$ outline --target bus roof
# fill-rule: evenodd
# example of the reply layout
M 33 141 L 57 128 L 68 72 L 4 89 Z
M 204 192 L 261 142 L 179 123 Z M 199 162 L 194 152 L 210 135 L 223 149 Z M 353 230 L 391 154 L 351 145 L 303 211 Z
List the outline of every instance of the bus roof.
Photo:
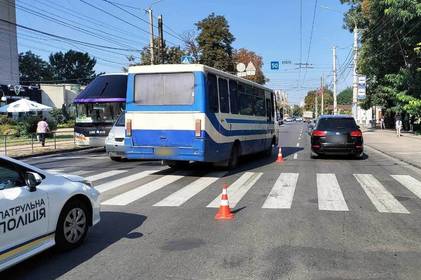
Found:
M 133 66 L 129 67 L 128 72 L 129 74 L 152 73 L 165 73 L 188 72 L 209 72 L 224 76 L 228 78 L 235 79 L 254 86 L 266 89 L 266 90 L 273 91 L 273 90 L 264 86 L 254 82 L 237 76 L 214 68 L 201 64 L 161 64 L 159 65 L 149 65 Z

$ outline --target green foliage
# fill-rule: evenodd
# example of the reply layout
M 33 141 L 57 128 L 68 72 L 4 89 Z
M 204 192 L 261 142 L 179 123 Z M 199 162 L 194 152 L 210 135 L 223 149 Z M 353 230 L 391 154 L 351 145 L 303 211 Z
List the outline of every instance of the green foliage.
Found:
M 350 86 L 342 91 L 337 95 L 337 104 L 342 105 L 347 105 L 352 104 L 353 92 L 352 88 Z
M 181 57 L 186 53 L 178 46 L 171 46 L 173 47 L 164 46 L 162 53 L 159 53 L 158 50 L 159 43 L 158 39 L 154 39 L 154 64 L 161 64 L 162 62 L 161 58 L 163 55 L 163 64 L 179 64 L 181 61 Z M 150 46 L 144 46 L 141 52 L 140 63 L 136 63 L 133 56 L 128 57 L 129 62 L 129 66 L 138 65 L 150 65 L 151 56 L 150 53 Z
M 64 122 L 65 119 L 63 113 L 62 109 L 54 108 L 50 111 L 50 115 L 55 122 L 59 124 Z
M 301 117 L 303 113 L 303 108 L 297 105 L 293 105 L 292 110 L 292 115 L 295 116 L 299 116 Z
M 73 119 L 69 119 L 71 120 L 68 120 L 64 122 L 57 125 L 58 128 L 74 128 L 75 124 L 75 120 Z
M 232 44 L 234 42 L 235 38 L 229 29 L 229 24 L 224 16 L 217 16 L 213 13 L 206 18 L 196 23 L 197 30 L 200 32 L 196 39 L 200 50 L 200 63 L 225 71 L 231 72 L 234 71 L 233 49 Z
M 48 62 L 44 61 L 40 56 L 34 54 L 30 51 L 19 54 L 19 59 L 20 81 L 21 84 L 32 84 L 37 83 L 34 81 L 39 81 L 39 82 L 51 80 L 53 76 L 51 67 Z
M 414 99 L 402 97 L 407 96 L 417 99 L 421 99 L 421 62 L 420 49 L 421 27 L 421 4 L 418 0 L 341 0 L 342 3 L 350 4 L 350 8 L 345 17 L 345 25 L 351 32 L 356 22 L 361 35 L 361 47 L 359 51 L 358 72 L 367 76 L 368 80 L 367 97 L 362 105 L 366 108 L 375 105 L 381 106 L 387 110 L 394 112 L 410 110 L 415 113 L 413 106 L 408 104 L 410 99 L 415 103 Z
M 17 127 L 18 135 L 16 136 L 27 136 L 31 134 L 36 133 L 37 125 L 41 118 L 34 116 L 27 116 L 23 118 L 17 123 L 16 129 Z M 48 119 L 47 122 L 49 126 L 50 131 L 56 130 L 57 128 L 57 124 L 54 120 Z
M 18 132 L 15 126 L 14 126 L 10 124 L 0 124 L 0 135 L 16 135 Z
M 6 115 L 0 115 L 0 125 L 14 125 L 17 123 L 11 118 L 10 118 Z
M 96 64 L 96 59 L 90 57 L 88 53 L 84 53 L 72 50 L 70 50 L 65 53 L 59 52 L 54 53 L 49 56 L 49 60 L 53 73 L 53 79 L 74 82 L 78 82 L 82 84 L 86 84 L 97 76 L 95 74 L 94 68 Z
M 315 112 L 315 97 L 317 92 L 318 94 L 318 113 L 321 114 L 321 95 L 320 90 L 313 90 L 308 92 L 305 98 L 304 103 L 304 110 L 307 111 L 311 111 Z M 333 111 L 328 109 L 329 105 L 333 105 L 333 93 L 330 89 L 324 88 L 323 92 L 324 106 L 324 113 L 327 114 Z

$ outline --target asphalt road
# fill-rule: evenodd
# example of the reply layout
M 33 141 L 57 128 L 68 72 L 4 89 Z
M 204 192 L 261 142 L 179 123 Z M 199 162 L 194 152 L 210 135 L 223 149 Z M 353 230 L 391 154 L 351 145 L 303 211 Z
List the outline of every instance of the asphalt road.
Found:
M 309 140 L 305 124 L 286 124 L 280 130 L 280 140 L 285 161 L 280 164 L 275 162 L 276 156 L 269 158 L 254 156 L 246 158 L 237 169 L 226 174 L 201 164 L 185 172 L 178 172 L 151 161 L 112 162 L 102 153 L 86 152 L 36 158 L 26 160 L 41 168 L 91 177 L 97 187 L 103 191 L 102 222 L 93 228 L 83 246 L 73 251 L 61 253 L 50 250 L 26 261 L 0 275 L 1 279 L 249 279 L 421 279 L 421 185 L 415 183 L 421 180 L 421 171 L 368 149 L 364 159 L 336 158 L 310 159 Z M 228 191 L 231 205 L 235 205 L 235 219 L 231 221 L 214 221 L 216 208 L 206 207 L 220 195 L 223 183 L 233 184 Z M 405 185 L 405 180 L 417 180 Z

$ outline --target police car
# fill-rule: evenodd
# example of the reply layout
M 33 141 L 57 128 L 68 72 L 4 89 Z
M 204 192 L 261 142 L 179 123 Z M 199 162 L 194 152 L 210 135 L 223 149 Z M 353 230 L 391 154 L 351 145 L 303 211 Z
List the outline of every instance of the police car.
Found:
M 99 192 L 93 188 L 90 182 L 79 176 L 61 174 L 54 175 L 19 161 L 6 157 L 0 157 L 0 271 L 55 245 L 62 249 L 72 249 L 81 244 L 85 238 L 89 227 L 97 224 L 100 220 L 100 209 Z

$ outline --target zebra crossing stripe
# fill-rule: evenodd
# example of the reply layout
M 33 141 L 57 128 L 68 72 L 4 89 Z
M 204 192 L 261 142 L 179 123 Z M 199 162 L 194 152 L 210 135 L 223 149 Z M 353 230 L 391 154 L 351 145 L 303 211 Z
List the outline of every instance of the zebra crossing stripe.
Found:
M 137 200 L 142 198 L 147 195 L 164 187 L 184 177 L 183 175 L 167 175 L 160 178 L 131 190 L 122 194 L 112 198 L 102 203 L 102 205 L 115 205 L 122 206 L 127 205 Z
M 340 211 L 349 211 L 335 174 L 317 174 L 317 182 L 318 204 L 319 210 Z
M 271 209 L 290 209 L 291 207 L 299 175 L 298 173 L 281 173 L 274 185 L 263 205 L 262 208 Z
M 91 181 L 95 181 L 106 178 L 110 177 L 127 172 L 127 170 L 111 170 L 106 172 L 105 172 L 90 176 L 86 177 L 86 179 Z
M 419 198 L 421 199 L 421 182 L 412 177 L 408 175 L 391 175 L 392 179 L 393 178 L 405 187 Z
M 379 212 L 386 213 L 396 213 L 409 214 L 409 211 L 389 192 L 385 188 L 373 175 L 369 174 L 354 174 L 354 176 L 361 186 L 373 204 Z
M 101 193 L 120 187 L 122 185 L 127 184 L 146 177 L 153 173 L 160 171 L 158 170 L 147 170 L 149 171 L 145 171 L 127 176 L 123 178 L 117 179 L 94 187 L 100 192 Z
M 228 187 L 228 192 L 230 207 L 234 208 L 241 199 L 247 192 L 257 181 L 264 173 L 245 172 L 241 177 Z M 220 195 L 218 195 L 211 203 L 206 206 L 212 208 L 218 208 L 220 205 Z
M 63 173 L 65 170 L 63 169 L 46 169 L 46 171 L 50 173 L 55 174 Z
M 207 174 L 206 177 L 201 177 L 185 187 L 179 190 L 172 194 L 152 206 L 170 206 L 174 207 L 176 206 L 180 206 L 186 202 L 191 198 L 219 179 L 223 177 L 227 172 L 212 172 L 214 173 Z

